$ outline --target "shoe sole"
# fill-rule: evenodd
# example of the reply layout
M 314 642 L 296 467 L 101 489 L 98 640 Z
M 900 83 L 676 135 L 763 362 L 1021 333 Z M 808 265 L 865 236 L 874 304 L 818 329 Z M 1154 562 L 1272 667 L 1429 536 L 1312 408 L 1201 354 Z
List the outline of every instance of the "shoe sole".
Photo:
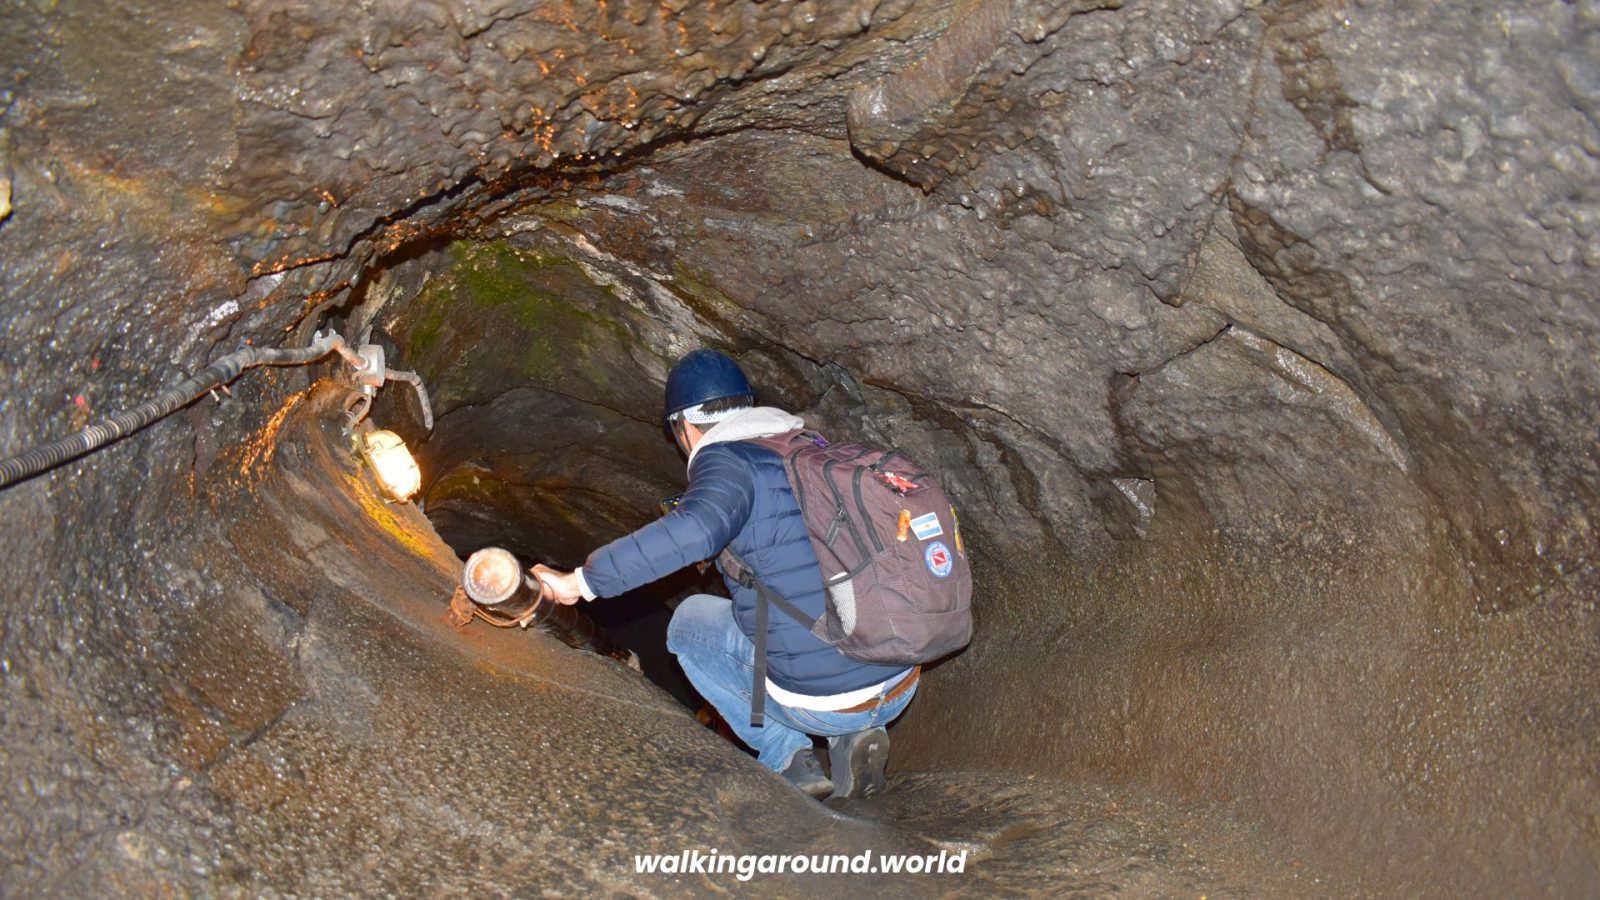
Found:
M 886 768 L 889 751 L 889 740 L 886 732 L 880 727 L 865 732 L 837 752 L 830 746 L 830 759 L 835 775 L 835 791 L 830 798 L 855 799 L 866 799 L 881 793 L 886 788 Z M 836 775 L 842 770 L 847 778 L 842 784 Z

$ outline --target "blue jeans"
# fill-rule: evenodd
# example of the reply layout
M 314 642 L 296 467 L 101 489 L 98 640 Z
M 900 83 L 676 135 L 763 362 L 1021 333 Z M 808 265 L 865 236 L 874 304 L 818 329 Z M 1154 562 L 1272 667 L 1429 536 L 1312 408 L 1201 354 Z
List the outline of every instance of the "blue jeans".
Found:
M 715 707 L 735 733 L 757 753 L 759 761 L 770 770 L 782 771 L 797 751 L 811 749 L 811 735 L 834 737 L 888 724 L 902 712 L 916 692 L 917 684 L 888 702 L 880 702 L 870 710 L 849 713 L 816 711 L 786 706 L 767 696 L 764 727 L 751 727 L 750 718 L 755 646 L 734 621 L 730 599 L 702 594 L 686 598 L 676 609 L 668 628 L 667 645 L 699 693 Z

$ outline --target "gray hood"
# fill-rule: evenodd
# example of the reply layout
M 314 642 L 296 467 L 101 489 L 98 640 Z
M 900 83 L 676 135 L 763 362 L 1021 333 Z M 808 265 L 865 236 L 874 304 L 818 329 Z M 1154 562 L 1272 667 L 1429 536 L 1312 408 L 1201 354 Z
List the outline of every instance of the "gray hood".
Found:
M 780 409 L 769 407 L 754 407 L 739 412 L 717 423 L 709 429 L 688 457 L 688 465 L 692 466 L 695 455 L 699 450 L 711 444 L 735 441 L 781 434 L 806 427 L 803 419 Z

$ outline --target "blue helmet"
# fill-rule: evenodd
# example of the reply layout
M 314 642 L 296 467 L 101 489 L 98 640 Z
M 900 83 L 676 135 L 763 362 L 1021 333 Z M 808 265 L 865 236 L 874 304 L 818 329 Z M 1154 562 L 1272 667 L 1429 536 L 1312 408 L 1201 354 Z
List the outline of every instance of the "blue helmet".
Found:
M 737 363 L 723 352 L 706 349 L 697 349 L 684 356 L 673 368 L 668 376 L 665 393 L 664 422 L 668 423 L 673 415 L 691 407 L 714 400 L 735 397 L 745 397 L 754 400 L 754 394 L 745 375 Z

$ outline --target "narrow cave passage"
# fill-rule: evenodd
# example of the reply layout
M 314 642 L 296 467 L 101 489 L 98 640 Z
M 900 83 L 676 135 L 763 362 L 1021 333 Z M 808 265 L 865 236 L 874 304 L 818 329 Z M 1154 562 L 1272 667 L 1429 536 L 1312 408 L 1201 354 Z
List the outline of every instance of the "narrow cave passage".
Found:
M 651 413 L 651 375 L 629 356 L 629 327 L 651 327 L 631 320 L 627 306 L 573 261 L 531 241 L 430 242 L 401 266 L 378 273 L 379 290 L 404 283 L 421 287 L 379 309 L 376 333 L 393 347 L 394 356 L 424 371 L 434 395 L 436 422 L 428 433 L 402 403 L 381 404 L 377 417 L 397 416 L 396 426 L 412 440 L 425 476 L 420 502 L 440 535 L 462 559 L 485 546 L 503 546 L 525 561 L 572 569 L 597 545 L 639 527 L 659 513 L 658 502 L 682 489 L 682 461 Z M 619 643 L 636 653 L 647 676 L 694 711 L 702 704 L 664 648 L 666 624 L 676 599 L 712 587 L 714 576 L 687 569 L 641 591 L 585 608 L 585 613 Z
M 639 348 L 682 346 L 626 302 L 629 296 L 677 297 L 672 288 L 574 251 L 570 238 L 532 239 L 524 235 L 430 243 L 375 273 L 368 289 L 385 303 L 349 310 L 345 329 L 371 329 L 395 365 L 417 370 L 428 381 L 435 424 L 424 431 L 408 393 L 384 392 L 372 412 L 374 423 L 406 435 L 426 475 L 418 504 L 386 525 L 431 546 L 431 565 L 451 575 L 460 558 L 483 546 L 505 546 L 523 558 L 568 567 L 578 564 L 588 550 L 655 517 L 657 499 L 682 490 L 684 460 L 656 420 L 664 359 Z M 851 834 L 856 846 L 969 859 L 983 871 L 972 883 L 989 889 L 1052 892 L 1063 885 L 1096 884 L 1159 894 L 1225 892 L 1243 884 L 1284 894 L 1318 890 L 1324 876 L 1291 861 L 1270 834 L 1212 804 L 1163 800 L 1098 779 L 1041 784 L 1024 777 L 921 766 L 896 766 L 892 790 L 875 800 L 833 804 L 835 837 Z M 811 420 L 854 433 L 881 433 L 887 397 L 868 404 L 870 392 L 841 366 L 818 364 L 777 343 L 738 347 L 739 333 L 718 332 L 723 323 L 700 320 L 690 329 L 701 341 L 728 341 L 748 370 L 764 377 L 761 400 L 804 411 Z M 692 711 L 702 705 L 664 648 L 664 625 L 673 602 L 689 592 L 724 591 L 714 573 L 688 571 L 622 598 L 586 606 L 583 611 L 641 656 L 645 677 Z M 435 637 L 483 653 L 488 640 L 495 664 L 520 672 L 527 665 L 565 667 L 572 652 L 540 633 L 487 634 L 438 630 Z M 718 737 L 694 722 L 693 749 L 656 760 L 650 777 L 674 780 L 707 764 L 695 757 L 748 762 L 725 733 Z M 331 468 L 354 480 L 317 485 L 315 490 L 374 490 L 342 457 L 338 442 L 311 440 L 309 478 L 320 483 Z M 557 678 L 585 685 L 634 680 L 615 664 L 581 653 L 582 666 Z M 914 735 L 906 751 L 927 759 L 970 729 L 1001 728 L 977 709 L 956 735 Z M 806 818 L 822 810 L 756 767 L 745 765 L 764 789 L 784 798 L 785 815 Z M 356 516 L 337 525 L 358 548 L 393 535 L 366 535 L 373 503 L 359 501 Z M 749 812 L 737 825 L 741 841 L 788 820 Z M 879 881 L 891 893 L 916 883 Z M 785 838 L 773 847 L 802 847 Z M 389 603 L 379 586 L 375 605 Z M 328 422 L 305 425 L 327 433 Z

